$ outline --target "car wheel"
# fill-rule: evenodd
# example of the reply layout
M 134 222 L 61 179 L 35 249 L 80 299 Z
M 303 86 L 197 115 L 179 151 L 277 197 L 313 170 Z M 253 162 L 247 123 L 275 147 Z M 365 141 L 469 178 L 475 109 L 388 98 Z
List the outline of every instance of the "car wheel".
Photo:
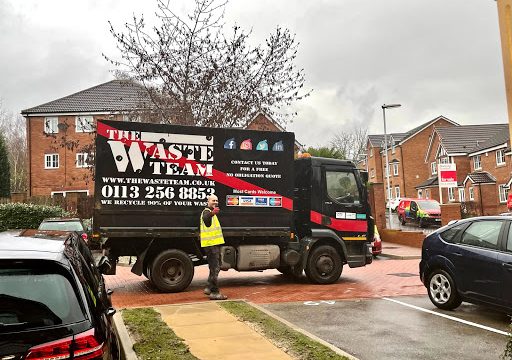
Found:
M 327 245 L 323 245 L 317 247 L 312 250 L 308 258 L 305 271 L 308 278 L 311 282 L 318 284 L 328 284 L 336 282 L 342 273 L 343 265 L 341 257 L 334 247 Z
M 163 251 L 156 256 L 153 261 L 149 270 L 150 280 L 160 291 L 167 292 L 179 292 L 187 288 L 193 279 L 194 271 L 194 266 L 192 261 L 186 253 L 180 250 L 173 249 Z
M 419 221 L 419 226 L 420 228 L 424 228 L 425 226 L 423 218 L 420 218 Z
M 440 269 L 435 269 L 430 275 L 427 283 L 428 285 L 428 294 L 430 299 L 435 306 L 441 309 L 450 310 L 457 308 L 462 302 L 457 290 L 456 285 L 450 274 L 445 271 Z

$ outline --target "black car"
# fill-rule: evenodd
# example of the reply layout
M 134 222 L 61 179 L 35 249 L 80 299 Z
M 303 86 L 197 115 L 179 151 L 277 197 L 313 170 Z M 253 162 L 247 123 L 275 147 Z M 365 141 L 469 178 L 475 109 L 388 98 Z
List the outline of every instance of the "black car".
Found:
M 428 294 L 433 304 L 442 309 L 450 310 L 459 306 L 462 301 L 488 305 L 512 314 L 512 216 L 487 216 L 461 220 L 448 225 L 427 236 L 423 243 L 422 254 L 422 259 L 420 263 L 420 274 L 422 281 L 428 290 Z
M 116 312 L 112 307 L 100 270 L 94 265 L 92 254 L 78 233 L 63 233 L 50 237 L 39 234 L 39 237 L 18 236 L 5 232 L 0 234 L 0 359 L 24 360 L 37 359 L 120 359 L 119 341 L 113 325 L 112 315 Z

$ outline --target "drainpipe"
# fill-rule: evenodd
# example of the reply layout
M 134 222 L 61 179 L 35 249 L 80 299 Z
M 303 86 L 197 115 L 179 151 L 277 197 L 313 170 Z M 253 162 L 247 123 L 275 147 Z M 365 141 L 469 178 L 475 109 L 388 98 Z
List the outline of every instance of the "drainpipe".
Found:
M 480 201 L 481 213 L 482 217 L 484 215 L 483 208 L 482 193 L 481 188 L 481 184 L 479 184 L 479 193 Z
M 402 165 L 402 175 L 403 183 L 404 187 L 403 188 L 404 192 L 403 196 L 401 193 L 401 196 L 402 198 L 407 197 L 406 190 L 406 181 L 404 169 L 403 155 L 402 148 L 400 145 L 400 161 Z
M 28 170 L 28 197 L 32 197 L 32 190 L 31 186 L 32 182 L 31 180 L 32 176 L 31 165 L 31 124 L 29 116 L 25 116 L 26 121 L 27 141 L 27 149 L 28 153 L 27 158 L 28 165 L 27 163 Z

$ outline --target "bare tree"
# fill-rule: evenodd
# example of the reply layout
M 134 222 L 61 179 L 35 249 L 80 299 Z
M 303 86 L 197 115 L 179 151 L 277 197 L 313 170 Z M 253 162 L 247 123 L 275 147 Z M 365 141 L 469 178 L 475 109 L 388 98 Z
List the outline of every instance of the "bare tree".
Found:
M 353 127 L 352 129 L 348 129 L 342 130 L 335 134 L 333 139 L 331 140 L 330 145 L 341 153 L 345 159 L 353 160 L 355 161 L 359 160 L 359 155 L 364 154 L 366 149 L 366 145 L 368 129 L 363 127 Z
M 309 95 L 309 91 L 303 91 L 304 79 L 303 69 L 297 69 L 295 63 L 298 45 L 289 30 L 278 27 L 263 44 L 253 47 L 248 44 L 250 33 L 234 25 L 229 32 L 225 32 L 224 13 L 227 3 L 222 0 L 195 0 L 195 8 L 192 13 L 185 17 L 178 16 L 171 7 L 170 1 L 157 0 L 159 25 L 147 31 L 144 17 L 133 17 L 133 22 L 125 25 L 124 32 L 117 32 L 112 25 L 110 31 L 116 42 L 120 55 L 120 59 L 104 55 L 118 70 L 117 77 L 129 77 L 141 83 L 147 90 L 157 117 L 154 121 L 191 125 L 229 127 L 245 125 L 256 112 L 261 110 L 284 123 L 296 113 L 287 113 L 285 107 Z
M 27 146 L 25 121 L 21 115 L 15 115 L 4 108 L 0 100 L 0 131 L 4 136 L 7 149 L 10 167 L 10 180 L 11 192 L 22 192 L 27 190 Z

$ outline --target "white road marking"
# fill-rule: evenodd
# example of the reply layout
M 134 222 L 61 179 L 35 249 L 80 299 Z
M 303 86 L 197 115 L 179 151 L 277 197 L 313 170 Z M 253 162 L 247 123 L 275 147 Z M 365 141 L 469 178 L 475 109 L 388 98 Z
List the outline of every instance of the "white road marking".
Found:
M 507 332 L 503 331 L 476 323 L 461 319 L 441 313 L 440 313 L 426 309 L 389 298 L 382 298 L 385 300 L 389 301 L 409 307 L 420 311 L 439 316 L 447 319 L 465 324 L 489 331 L 499 334 L 507 336 L 509 335 Z

